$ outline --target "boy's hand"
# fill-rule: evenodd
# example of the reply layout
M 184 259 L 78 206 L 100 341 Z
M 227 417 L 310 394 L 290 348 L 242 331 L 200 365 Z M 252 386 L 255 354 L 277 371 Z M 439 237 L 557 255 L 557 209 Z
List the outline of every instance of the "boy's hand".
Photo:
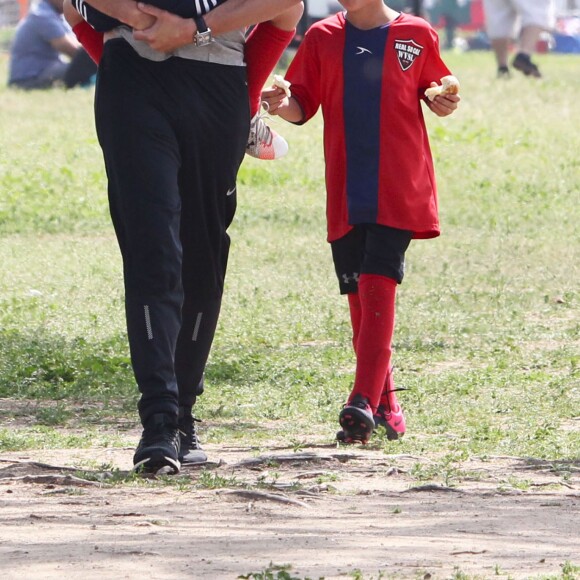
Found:
M 275 115 L 281 114 L 280 113 L 279 109 L 283 109 L 288 106 L 288 97 L 284 89 L 276 86 L 274 86 L 269 89 L 264 89 L 261 94 L 261 101 L 267 103 L 267 109 L 270 114 Z
M 133 35 L 136 40 L 140 40 L 146 42 L 153 49 L 161 52 L 170 53 L 192 42 L 195 30 L 195 24 L 193 19 L 185 19 L 151 5 L 142 3 L 138 3 L 138 7 L 141 12 L 149 18 L 154 17 L 154 22 L 143 28 L 133 26 L 134 30 Z
M 301 123 L 304 119 L 304 114 L 300 105 L 294 96 L 287 97 L 287 89 L 278 86 L 274 86 L 269 89 L 263 90 L 261 94 L 261 101 L 266 104 L 268 112 L 273 115 L 277 115 L 289 122 L 294 123 Z
M 440 117 L 445 117 L 452 114 L 458 107 L 461 97 L 457 94 L 446 94 L 436 96 L 433 101 L 425 100 L 426 104 L 433 113 Z M 432 86 L 436 85 L 436 83 L 432 83 Z

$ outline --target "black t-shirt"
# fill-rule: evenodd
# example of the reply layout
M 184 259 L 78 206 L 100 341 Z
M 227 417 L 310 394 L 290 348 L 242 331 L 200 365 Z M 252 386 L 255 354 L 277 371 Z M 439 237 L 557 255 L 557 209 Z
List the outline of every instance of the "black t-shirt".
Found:
M 146 0 L 147 3 L 185 18 L 189 18 L 207 13 L 218 5 L 228 0 Z M 84 0 L 72 0 L 73 5 L 83 18 L 96 30 L 100 32 L 105 32 L 123 24 L 121 22 L 97 10 Z

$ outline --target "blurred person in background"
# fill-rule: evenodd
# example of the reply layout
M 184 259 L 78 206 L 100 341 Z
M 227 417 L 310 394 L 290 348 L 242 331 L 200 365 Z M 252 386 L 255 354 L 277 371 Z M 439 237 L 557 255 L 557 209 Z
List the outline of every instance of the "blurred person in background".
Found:
M 517 38 L 517 51 L 511 66 L 526 76 L 541 78 L 541 74 L 538 67 L 531 59 L 542 33 L 553 28 L 555 19 L 555 0 L 483 0 L 487 32 L 496 57 L 498 78 L 509 78 L 510 74 L 508 63 L 509 52 L 512 42 Z
M 8 85 L 28 90 L 33 89 L 46 89 L 60 83 L 69 88 L 79 85 L 87 84 L 96 72 L 96 66 L 77 40 L 63 17 L 63 0 L 42 0 L 33 6 L 26 16 L 20 21 L 11 47 Z
M 444 47 L 447 49 L 452 49 L 455 43 L 456 31 L 459 25 L 469 23 L 470 19 L 470 10 L 471 0 L 426 0 L 424 5 L 430 21 L 435 26 L 442 18 L 445 32 L 445 40 Z

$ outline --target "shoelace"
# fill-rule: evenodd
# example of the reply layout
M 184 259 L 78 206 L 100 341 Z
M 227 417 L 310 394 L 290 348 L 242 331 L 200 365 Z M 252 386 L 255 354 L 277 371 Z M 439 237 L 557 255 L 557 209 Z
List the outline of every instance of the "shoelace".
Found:
M 384 392 L 394 392 L 410 390 L 409 388 L 405 387 L 397 387 L 393 389 L 388 389 Z
M 254 145 L 260 142 L 266 143 L 269 146 L 272 142 L 272 134 L 271 130 L 267 124 L 266 125 L 265 119 L 271 119 L 266 110 L 257 114 L 257 117 L 254 123 L 252 123 L 253 127 L 252 134 L 253 137 L 252 142 Z
M 196 421 L 200 423 L 204 421 L 192 416 L 191 419 L 191 423 L 187 418 L 187 423 L 185 426 L 185 431 L 180 429 L 179 432 L 184 437 L 186 442 L 191 449 L 199 449 L 200 447 L 199 439 L 198 439 L 195 426 Z

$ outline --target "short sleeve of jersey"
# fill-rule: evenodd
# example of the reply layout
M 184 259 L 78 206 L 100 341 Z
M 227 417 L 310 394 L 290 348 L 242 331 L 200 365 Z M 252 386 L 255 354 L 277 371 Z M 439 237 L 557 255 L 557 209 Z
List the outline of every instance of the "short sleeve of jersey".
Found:
M 304 114 L 304 117 L 300 124 L 304 123 L 313 117 L 316 113 L 321 104 L 320 85 L 320 63 L 318 51 L 318 37 L 316 29 L 310 29 L 306 34 L 298 49 L 294 58 L 288 69 L 285 77 L 291 84 L 291 88 L 292 96 L 297 100 L 301 107 Z
M 431 82 L 436 82 L 440 85 L 440 79 L 445 76 L 452 74 L 441 58 L 439 46 L 439 38 L 435 30 L 429 27 L 428 32 L 428 42 L 429 58 L 425 59 L 425 63 L 420 74 L 419 85 L 422 91 L 429 87 Z

